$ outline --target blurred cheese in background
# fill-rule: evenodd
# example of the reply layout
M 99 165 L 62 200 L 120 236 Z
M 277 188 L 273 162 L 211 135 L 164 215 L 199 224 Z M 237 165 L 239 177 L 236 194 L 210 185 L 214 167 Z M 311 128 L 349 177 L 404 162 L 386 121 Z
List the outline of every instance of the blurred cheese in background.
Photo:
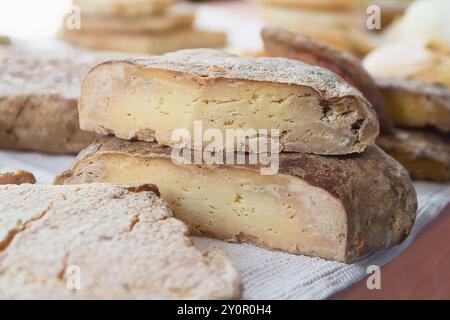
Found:
M 450 87 L 450 48 L 443 43 L 429 38 L 414 38 L 408 37 L 407 39 L 381 46 L 372 52 L 365 58 L 364 63 L 365 68 L 374 76 L 380 78 L 387 78 L 415 80 L 428 83 L 438 83 Z
M 320 0 L 316 1 L 310 0 L 258 0 L 258 10 L 263 21 L 269 25 L 310 36 L 316 40 L 345 51 L 354 53 L 359 55 L 363 55 L 373 49 L 368 30 L 365 28 L 366 8 L 366 0 L 340 0 L 336 1 L 328 0 Z
M 289 7 L 297 7 L 299 6 L 304 8 L 308 7 L 318 9 L 318 8 L 325 9 L 329 9 L 338 10 L 347 9 L 351 8 L 356 5 L 359 5 L 364 2 L 361 0 L 258 0 L 262 4 L 270 4 L 281 5 Z
M 162 13 L 170 6 L 174 4 L 177 0 L 73 0 L 73 5 L 78 6 L 84 11 L 88 13 L 106 14 L 131 17 L 144 14 L 151 14 Z
M 389 25 L 393 21 L 397 18 L 403 15 L 403 14 L 407 8 L 414 0 L 367 0 L 367 5 L 378 5 L 380 8 L 382 13 L 381 18 L 382 29 L 383 28 Z
M 0 35 L 0 45 L 6 45 L 10 44 L 10 40 L 9 37 L 2 35 Z
M 371 75 L 378 79 L 379 86 L 387 107 L 396 125 L 416 128 L 433 127 L 447 134 L 450 132 L 450 48 L 443 43 L 430 38 L 413 38 L 409 37 L 394 43 L 384 45 L 370 53 L 364 60 L 364 65 Z
M 60 39 L 75 45 L 98 50 L 136 53 L 141 54 L 157 54 L 186 48 L 209 47 L 223 47 L 226 43 L 226 34 L 219 31 L 200 30 L 193 27 L 193 23 L 195 19 L 195 11 L 180 4 L 175 4 L 176 0 L 89 0 L 74 0 L 74 4 L 79 6 L 81 13 L 81 23 L 80 28 L 71 28 L 66 22 L 71 18 L 70 14 L 65 17 L 58 35 Z
M 100 62 L 116 57 L 111 55 L 95 55 L 90 52 L 79 50 L 31 50 L 27 48 L 20 48 L 15 44 L 0 49 L 0 149 L 7 149 L 34 151 L 52 154 L 76 154 L 94 139 L 96 135 L 80 130 L 77 106 L 81 80 L 89 69 Z
M 413 3 L 409 6 L 404 16 L 393 23 L 382 35 L 381 45 L 364 59 L 364 66 L 376 79 L 387 109 L 395 125 L 406 128 L 395 137 L 381 137 L 378 142 L 387 152 L 393 155 L 408 168 L 413 176 L 417 178 L 438 181 L 445 181 L 450 179 L 450 63 L 450 0 L 421 0 Z
M 422 37 L 439 41 L 450 47 L 450 0 L 420 0 L 411 4 L 403 17 L 391 25 L 389 29 L 385 31 L 384 39 L 388 42 L 396 42 L 407 38 L 416 37 Z
M 144 14 L 128 17 L 101 14 L 83 11 L 81 13 L 82 28 L 83 28 L 89 31 L 104 32 L 124 32 L 145 33 L 170 31 L 183 28 L 191 28 L 196 17 L 195 10 L 191 7 L 181 5 L 177 5 L 167 9 L 164 14 L 153 15 Z M 67 19 L 70 15 L 66 15 Z
M 381 46 L 369 54 L 364 61 L 365 68 L 374 76 L 378 78 L 384 78 L 414 80 L 424 83 L 445 85 L 450 88 L 450 0 L 422 0 L 413 3 L 402 18 L 393 24 L 383 35 L 384 40 Z

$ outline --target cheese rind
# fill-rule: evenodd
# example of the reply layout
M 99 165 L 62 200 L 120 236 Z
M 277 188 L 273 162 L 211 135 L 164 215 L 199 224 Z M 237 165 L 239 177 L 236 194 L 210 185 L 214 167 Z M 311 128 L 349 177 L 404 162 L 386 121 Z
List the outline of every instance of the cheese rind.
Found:
M 312 8 L 306 7 L 293 10 L 292 8 L 267 4 L 258 5 L 258 13 L 267 25 L 291 31 L 297 33 L 307 35 L 320 42 L 325 43 L 335 48 L 348 52 L 364 55 L 370 49 L 374 48 L 368 39 L 367 34 L 361 27 L 364 20 L 364 12 L 363 7 L 358 7 L 348 10 L 325 10 L 318 8 Z
M 450 180 L 450 138 L 444 134 L 439 134 L 439 132 L 422 130 L 402 129 L 397 129 L 393 134 L 380 136 L 377 140 L 377 144 L 384 150 L 402 164 L 409 172 L 413 179 L 422 180 L 428 180 L 441 182 Z
M 374 141 L 379 131 L 379 124 L 374 109 L 361 93 L 330 71 L 285 58 L 243 58 L 215 49 L 181 50 L 181 51 L 143 59 L 115 60 L 98 65 L 89 72 L 82 83 L 79 103 L 80 125 L 83 129 L 103 134 L 113 134 L 120 138 L 157 141 L 161 144 L 172 146 L 178 144 L 170 138 L 175 129 L 186 129 L 194 137 L 194 121 L 201 121 L 203 130 L 218 129 L 225 138 L 227 129 L 253 129 L 280 130 L 280 150 L 324 154 L 345 154 L 362 151 Z M 203 140 L 203 148 L 211 142 Z
M 121 186 L 104 184 L 88 184 L 76 186 L 29 185 L 14 185 L 0 186 L 0 298 L 5 299 L 222 299 L 239 298 L 241 293 L 239 276 L 226 255 L 217 249 L 199 252 L 187 235 L 187 228 L 182 222 L 174 218 L 171 210 L 164 201 L 158 198 L 158 189 L 152 185 Z
M 158 184 L 163 198 L 174 208 L 176 216 L 188 224 L 192 234 L 213 236 L 229 241 L 242 241 L 273 249 L 325 258 L 349 263 L 366 253 L 395 245 L 401 242 L 410 231 L 415 218 L 417 203 L 415 192 L 407 173 L 399 164 L 375 146 L 368 147 L 366 151 L 359 155 L 339 157 L 327 157 L 307 154 L 291 153 L 280 153 L 280 173 L 273 176 L 261 176 L 257 166 L 233 165 L 176 165 L 172 162 L 170 148 L 147 142 L 132 142 L 109 137 L 102 137 L 81 153 L 71 169 L 56 178 L 55 183 L 60 184 L 103 182 L 123 183 L 152 181 Z
M 32 52 L 15 48 L 5 48 L 0 50 L 0 148 L 6 148 L 24 150 L 32 150 L 41 152 L 62 154 L 67 153 L 77 153 L 93 141 L 95 135 L 80 129 L 79 124 L 77 105 L 80 81 L 86 71 L 102 59 L 98 56 L 77 51 L 68 51 L 57 55 L 53 52 L 36 50 Z
M 23 184 L 25 183 L 32 184 L 36 183 L 36 180 L 33 174 L 24 170 L 4 167 L 0 167 L 0 185 L 7 184 Z
M 450 89 L 441 85 L 421 83 L 417 81 L 409 80 L 379 79 L 377 82 L 385 101 L 385 105 L 396 125 L 411 127 L 421 127 L 432 126 L 444 132 L 450 132 Z
M 385 134 L 393 131 L 393 127 L 392 121 L 385 109 L 383 98 L 380 93 L 376 83 L 364 68 L 360 60 L 352 54 L 335 49 L 325 44 L 320 43 L 309 37 L 301 34 L 294 33 L 281 29 L 265 27 L 261 32 L 261 36 L 264 42 L 265 51 L 268 55 L 284 57 L 299 60 L 306 63 L 322 67 L 331 70 L 362 92 L 376 110 L 380 123 L 381 133 Z

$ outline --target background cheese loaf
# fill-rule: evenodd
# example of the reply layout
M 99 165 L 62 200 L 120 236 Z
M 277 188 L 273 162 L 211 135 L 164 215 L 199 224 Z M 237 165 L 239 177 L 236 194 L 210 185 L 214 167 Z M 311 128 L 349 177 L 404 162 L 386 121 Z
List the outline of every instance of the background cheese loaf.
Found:
M 100 14 L 81 11 L 82 28 L 89 31 L 118 32 L 126 33 L 129 32 L 137 32 L 147 36 L 153 32 L 165 32 L 183 28 L 190 28 L 195 20 L 195 12 L 192 8 L 185 6 L 174 6 L 167 9 L 167 11 L 163 14 L 139 14 L 135 16 L 121 16 Z
M 199 30 L 189 28 L 177 29 L 170 32 L 161 32 L 148 34 L 139 32 L 130 36 L 130 32 L 117 32 L 91 31 L 83 29 L 77 30 L 73 30 L 65 28 L 59 31 L 58 36 L 60 39 L 75 45 L 91 49 L 104 51 L 125 52 L 136 54 L 151 55 L 163 53 L 191 47 L 223 47 L 226 42 L 226 35 L 222 32 Z
M 99 14 L 109 14 L 119 16 L 134 16 L 139 14 L 162 13 L 170 6 L 176 2 L 176 0 L 72 0 L 73 5 L 80 7 L 81 11 Z
M 184 4 L 177 4 L 176 0 L 88 0 L 74 0 L 74 4 L 80 6 L 80 20 L 82 24 L 81 28 L 72 28 L 73 13 L 68 14 L 63 20 L 58 35 L 59 39 L 77 46 L 96 50 L 133 53 L 147 55 L 159 54 L 186 48 L 196 48 L 225 47 L 227 40 L 227 35 L 223 32 L 215 31 L 208 29 L 199 29 L 193 24 L 196 17 L 194 6 L 190 7 Z
M 344 10 L 359 5 L 363 5 L 365 0 L 258 0 L 259 3 L 269 4 L 273 4 L 290 7 L 290 8 L 303 7 L 321 9 L 331 9 Z
M 85 147 L 93 140 L 95 135 L 80 129 L 78 118 L 77 103 L 81 78 L 88 69 L 100 61 L 98 56 L 77 51 L 68 51 L 60 53 L 45 51 L 32 51 L 13 48 L 2 48 L 0 54 L 0 148 L 31 150 L 49 153 L 76 153 Z
M 71 169 L 56 178 L 55 184 L 71 184 L 100 182 L 123 183 L 140 183 L 152 181 L 158 184 L 163 198 L 174 208 L 176 216 L 188 224 L 192 234 L 212 236 L 229 241 L 242 241 L 269 248 L 281 250 L 297 254 L 305 254 L 350 263 L 364 254 L 398 244 L 409 234 L 415 218 L 417 203 L 415 192 L 407 172 L 401 165 L 375 146 L 368 147 L 364 153 L 358 155 L 334 157 L 295 153 L 280 153 L 280 173 L 270 176 L 262 176 L 256 166 L 234 165 L 177 165 L 172 162 L 170 148 L 147 142 L 134 142 L 103 136 L 81 153 Z
M 401 163 L 407 168 L 413 178 L 420 180 L 445 181 L 450 180 L 450 136 L 443 134 L 439 134 L 438 132 L 426 130 L 413 130 L 397 129 L 395 134 L 387 136 L 380 136 L 377 140 L 377 144 Z
M 0 45 L 6 45 L 10 44 L 10 40 L 9 37 L 5 36 L 0 34 Z
M 400 126 L 421 128 L 431 126 L 445 132 L 450 132 L 450 88 L 439 84 L 433 84 L 423 83 L 413 80 L 385 79 L 378 79 L 377 82 L 385 102 L 386 107 L 395 123 Z
M 158 190 L 154 185 L 120 186 L 101 184 L 90 184 L 77 186 L 21 185 L 0 186 L 0 298 L 5 299 L 220 299 L 239 298 L 241 291 L 239 276 L 228 258 L 221 251 L 215 250 L 203 252 L 198 251 L 187 236 L 187 229 L 181 221 L 175 219 L 165 202 L 158 198 Z

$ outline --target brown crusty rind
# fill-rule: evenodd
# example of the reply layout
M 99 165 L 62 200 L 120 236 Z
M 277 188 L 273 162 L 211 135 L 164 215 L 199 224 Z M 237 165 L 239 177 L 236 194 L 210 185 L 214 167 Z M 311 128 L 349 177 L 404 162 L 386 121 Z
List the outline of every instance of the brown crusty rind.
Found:
M 213 248 L 203 252 L 197 250 L 187 235 L 188 230 L 185 224 L 175 218 L 167 204 L 156 195 L 157 189 L 154 185 L 124 186 L 105 184 L 91 184 L 68 186 L 36 185 L 23 184 L 19 186 L 13 185 L 0 185 L 0 299 L 228 299 L 239 298 L 241 294 L 241 283 L 237 272 L 229 259 L 223 252 Z
M 382 135 L 377 139 L 377 143 L 382 149 L 393 157 L 403 165 L 409 172 L 413 179 L 443 182 L 450 180 L 450 136 L 438 132 L 427 130 L 397 129 L 392 135 Z
M 193 83 L 206 90 L 220 84 L 230 87 L 235 83 L 241 87 L 248 83 L 264 83 L 304 88 L 316 93 L 318 102 L 313 105 L 323 112 L 323 117 L 311 119 L 311 122 L 334 132 L 323 132 L 318 129 L 312 130 L 313 137 L 326 142 L 329 147 L 318 146 L 311 142 L 303 142 L 301 137 L 294 136 L 280 140 L 281 150 L 325 154 L 345 154 L 363 151 L 367 145 L 373 144 L 379 133 L 379 123 L 373 107 L 359 91 L 335 74 L 323 68 L 308 65 L 298 61 L 277 57 L 250 58 L 237 56 L 223 51 L 211 49 L 188 49 L 142 59 L 113 60 L 99 65 L 91 69 L 81 84 L 81 94 L 79 102 L 80 124 L 83 129 L 103 134 L 114 134 L 120 138 L 127 139 L 134 138 L 139 139 L 139 131 L 154 131 L 151 127 L 132 131 L 125 134 L 118 132 L 114 126 L 106 123 L 102 115 L 112 112 L 108 107 L 113 92 L 104 91 L 99 94 L 95 87 L 99 81 L 105 81 L 104 85 L 114 90 L 118 86 L 132 87 L 139 72 L 162 72 L 176 76 L 178 82 Z M 333 108 L 342 110 L 344 105 L 347 112 L 338 113 Z M 108 77 L 109 73 L 116 73 L 116 78 Z M 157 141 L 162 144 L 169 144 L 168 141 Z M 239 121 L 239 114 L 232 119 Z M 340 131 L 339 135 L 334 133 Z
M 49 153 L 76 153 L 88 145 L 94 139 L 95 135 L 80 129 L 79 124 L 77 105 L 80 79 L 88 69 L 100 61 L 98 57 L 78 52 L 67 52 L 59 54 L 37 51 L 33 52 L 13 48 L 0 50 L 0 148 L 31 150 Z
M 443 132 L 450 132 L 450 88 L 439 84 L 428 84 L 413 80 L 381 79 L 377 79 L 377 84 L 380 89 L 385 101 L 385 106 L 391 115 L 395 125 L 416 128 L 431 126 Z
M 385 109 L 383 100 L 376 83 L 370 75 L 365 70 L 360 59 L 350 53 L 338 50 L 321 42 L 316 41 L 310 37 L 285 30 L 271 27 L 264 27 L 261 32 L 261 36 L 264 43 L 266 53 L 271 56 L 279 56 L 302 61 L 309 64 L 319 66 L 325 68 L 334 72 L 363 93 L 370 102 L 377 112 L 378 117 L 380 121 L 381 133 L 388 133 L 393 131 L 393 123 Z
M 80 130 L 77 109 L 77 99 L 68 99 L 55 95 L 47 95 L 27 95 L 11 97 L 4 96 L 0 98 L 0 142 L 0 148 L 23 150 L 30 150 L 54 154 L 75 154 L 88 145 L 94 139 L 95 134 L 86 131 Z
M 417 208 L 417 202 L 415 190 L 407 172 L 400 164 L 376 146 L 369 146 L 363 154 L 332 157 L 297 153 L 281 153 L 279 174 L 292 176 L 302 180 L 313 186 L 323 189 L 341 202 L 346 211 L 347 223 L 346 249 L 344 262 L 350 263 L 367 253 L 393 246 L 403 241 L 410 232 L 414 222 Z M 102 182 L 105 177 L 101 163 L 103 159 L 107 160 L 109 156 L 118 155 L 133 157 L 138 157 L 150 162 L 154 159 L 166 159 L 170 161 L 171 152 L 169 148 L 154 143 L 142 142 L 134 142 L 108 137 L 101 137 L 81 153 L 71 168 L 55 179 L 55 184 L 64 184 Z M 241 168 L 255 170 L 255 166 L 237 166 Z
M 353 97 L 360 108 L 372 109 L 370 105 L 360 92 L 337 76 L 325 69 L 313 66 L 289 59 L 273 57 L 250 58 L 242 57 L 219 50 L 213 49 L 186 49 L 158 56 L 136 59 L 113 60 L 102 63 L 107 64 L 124 62 L 143 69 L 160 69 L 180 73 L 200 82 L 212 82 L 218 79 L 242 80 L 270 82 L 309 87 L 315 89 L 324 99 L 338 99 L 346 97 Z M 103 64 L 99 64 L 88 72 L 93 72 Z
M 0 185 L 9 184 L 15 184 L 19 185 L 25 183 L 32 184 L 36 183 L 36 180 L 33 174 L 27 171 L 19 169 L 4 167 L 0 167 Z

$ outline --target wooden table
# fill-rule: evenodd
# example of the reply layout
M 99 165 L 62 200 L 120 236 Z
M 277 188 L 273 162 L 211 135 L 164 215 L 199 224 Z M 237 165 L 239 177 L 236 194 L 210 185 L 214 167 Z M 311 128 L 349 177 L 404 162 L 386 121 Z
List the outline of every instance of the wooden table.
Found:
M 422 230 L 409 248 L 408 248 L 398 257 L 388 264 L 381 268 L 381 290 L 368 290 L 366 284 L 366 279 L 331 297 L 331 299 L 345 300 L 352 299 L 378 299 L 450 299 L 450 205 L 448 205 L 438 218 Z

